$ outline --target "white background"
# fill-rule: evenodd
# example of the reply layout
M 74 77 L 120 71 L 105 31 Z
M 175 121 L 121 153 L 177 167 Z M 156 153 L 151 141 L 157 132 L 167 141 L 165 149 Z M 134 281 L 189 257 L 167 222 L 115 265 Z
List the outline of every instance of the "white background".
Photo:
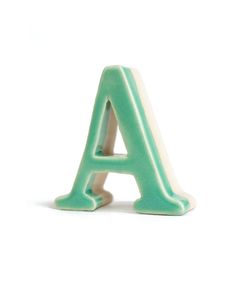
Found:
M 0 0 L 0 206 L 0 293 L 5 295 L 12 294 L 36 295 L 49 294 L 103 294 L 176 294 L 235 294 L 236 250 L 235 234 L 236 218 L 236 138 L 236 5 L 235 1 L 200 0 L 196 1 L 121 1 L 61 1 L 57 0 L 23 1 Z M 140 196 L 134 179 L 130 176 L 112 174 L 108 177 L 107 188 L 113 193 L 115 201 L 112 205 L 92 213 L 59 211 L 50 207 L 54 197 L 70 192 L 83 152 L 100 75 L 104 67 L 113 63 L 137 68 L 142 76 L 175 173 L 183 189 L 195 197 L 199 206 L 182 217 L 149 216 L 136 214 L 132 209 L 132 202 Z M 118 145 L 117 150 L 123 149 Z

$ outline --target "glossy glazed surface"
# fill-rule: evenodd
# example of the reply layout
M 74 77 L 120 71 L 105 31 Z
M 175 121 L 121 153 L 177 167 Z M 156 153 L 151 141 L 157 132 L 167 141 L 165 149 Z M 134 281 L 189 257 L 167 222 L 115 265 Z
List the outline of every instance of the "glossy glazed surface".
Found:
M 185 193 L 182 192 L 179 188 L 171 179 L 171 174 L 164 158 L 164 153 L 158 133 L 152 126 L 149 113 L 145 103 L 145 97 L 141 90 L 140 82 L 135 72 L 131 69 L 119 66 L 114 66 L 105 68 L 102 75 L 95 103 L 85 151 L 72 189 L 68 195 L 57 198 L 55 201 L 57 208 L 69 210 L 87 210 L 91 211 L 112 201 L 112 194 L 103 188 L 107 173 L 112 172 L 131 174 L 135 177 L 140 192 L 141 198 L 134 203 L 134 207 L 137 212 L 149 214 L 182 215 L 192 208 L 193 204 Z M 118 123 L 127 151 L 127 155 L 115 155 L 113 151 L 116 135 L 117 125 Z

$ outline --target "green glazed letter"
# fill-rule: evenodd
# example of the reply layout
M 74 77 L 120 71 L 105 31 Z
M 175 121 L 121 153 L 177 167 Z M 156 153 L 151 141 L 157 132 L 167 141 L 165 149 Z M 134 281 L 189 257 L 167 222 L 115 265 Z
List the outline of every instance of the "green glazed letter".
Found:
M 55 202 L 57 208 L 69 210 L 87 210 L 91 211 L 112 201 L 112 196 L 110 192 L 104 190 L 103 186 L 108 172 L 113 172 L 131 174 L 135 177 L 141 196 L 134 204 L 135 210 L 140 213 L 152 214 L 181 215 L 192 209 L 193 205 L 188 196 L 180 190 L 178 186 L 172 179 L 163 149 L 161 145 L 159 134 L 153 129 L 153 125 L 151 121 L 151 114 L 147 107 L 145 96 L 136 72 L 131 69 L 119 66 L 112 66 L 104 69 L 101 79 L 96 99 L 86 146 L 84 153 L 72 190 L 68 195 L 57 198 Z M 116 135 L 117 125 L 118 123 L 127 151 L 127 155 L 117 155 L 113 153 L 114 144 Z

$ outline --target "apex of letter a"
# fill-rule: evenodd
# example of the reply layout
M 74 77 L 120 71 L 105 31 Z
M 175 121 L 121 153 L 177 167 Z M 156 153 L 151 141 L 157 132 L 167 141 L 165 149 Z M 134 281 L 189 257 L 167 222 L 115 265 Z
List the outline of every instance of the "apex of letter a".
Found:
M 125 67 L 117 66 L 112 66 L 104 69 L 100 82 L 96 98 L 86 145 L 79 169 L 71 191 L 68 195 L 60 197 L 55 200 L 56 207 L 60 209 L 71 210 L 83 210 L 92 211 L 101 206 L 104 206 L 112 201 L 112 194 L 104 189 L 104 184 L 108 173 L 113 172 L 133 175 L 137 183 L 140 193 L 140 198 L 134 202 L 134 206 L 135 210 L 140 213 L 150 214 L 181 215 L 193 208 L 193 202 L 192 198 L 182 191 L 174 179 L 163 147 L 161 143 L 160 135 L 153 123 L 151 108 L 148 106 L 147 99 L 144 93 L 141 81 L 136 71 Z M 127 155 L 118 155 L 113 153 L 116 136 L 117 126 L 119 126 L 127 151 Z

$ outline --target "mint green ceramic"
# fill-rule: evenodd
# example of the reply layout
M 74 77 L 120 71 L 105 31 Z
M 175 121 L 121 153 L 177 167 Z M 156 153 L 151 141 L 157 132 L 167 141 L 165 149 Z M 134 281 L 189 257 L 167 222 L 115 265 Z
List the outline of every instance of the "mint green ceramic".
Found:
M 153 127 L 150 110 L 148 110 L 145 96 L 139 79 L 136 72 L 131 69 L 119 66 L 112 66 L 104 69 L 101 79 L 95 103 L 89 132 L 87 142 L 81 163 L 71 192 L 67 195 L 57 198 L 55 202 L 57 208 L 69 210 L 85 210 L 92 211 L 99 207 L 107 204 L 112 201 L 112 194 L 103 188 L 107 173 L 112 172 L 130 174 L 134 176 L 138 185 L 141 197 L 133 204 L 136 212 L 150 214 L 181 215 L 188 211 L 194 206 L 186 194 L 182 192 L 172 178 L 158 132 Z M 113 149 L 116 135 L 117 125 L 118 123 L 127 151 L 127 155 L 117 155 L 113 153 Z

